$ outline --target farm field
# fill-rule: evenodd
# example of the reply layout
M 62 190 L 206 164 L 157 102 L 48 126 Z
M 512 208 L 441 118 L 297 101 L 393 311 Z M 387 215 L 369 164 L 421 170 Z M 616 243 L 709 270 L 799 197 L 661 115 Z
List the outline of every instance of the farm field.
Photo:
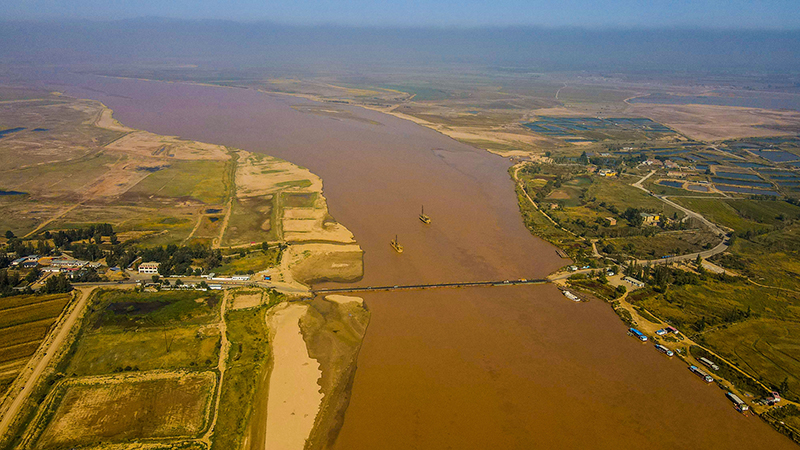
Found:
M 26 364 L 72 297 L 70 294 L 56 294 L 44 296 L 30 295 L 0 298 L 0 395 L 2 395 Z
M 153 373 L 139 377 L 125 375 L 77 378 L 60 384 L 51 393 L 46 404 L 24 438 L 23 449 L 60 449 L 99 443 L 121 443 L 142 439 L 178 439 L 195 437 L 203 430 L 207 422 L 216 376 L 213 372 L 189 372 L 185 373 Z
M 128 291 L 107 291 L 100 294 L 78 340 L 68 366 L 67 373 L 81 375 L 97 375 L 125 371 L 210 367 L 216 365 L 220 335 L 217 327 L 220 294 L 197 291 L 175 291 L 139 294 Z

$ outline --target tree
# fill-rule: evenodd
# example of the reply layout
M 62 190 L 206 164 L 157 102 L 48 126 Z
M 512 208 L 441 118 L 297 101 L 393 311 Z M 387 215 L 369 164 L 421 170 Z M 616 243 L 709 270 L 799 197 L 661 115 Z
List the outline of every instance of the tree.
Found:
M 699 253 L 695 261 L 695 265 L 698 267 L 701 267 L 702 265 L 702 258 Z
M 789 388 L 788 377 L 784 377 L 786 378 L 780 383 L 778 390 L 781 394 L 785 395 L 788 392 Z
M 41 273 L 41 272 L 38 268 L 34 267 L 30 271 L 25 277 L 25 281 L 30 284 L 30 283 L 34 283 L 39 277 Z
M 15 238 L 15 234 L 10 230 L 7 230 L 5 234 L 6 239 L 11 239 Z
M 65 293 L 71 291 L 72 287 L 70 283 L 63 274 L 58 274 L 47 279 L 44 286 L 41 288 L 40 292 L 44 294 Z

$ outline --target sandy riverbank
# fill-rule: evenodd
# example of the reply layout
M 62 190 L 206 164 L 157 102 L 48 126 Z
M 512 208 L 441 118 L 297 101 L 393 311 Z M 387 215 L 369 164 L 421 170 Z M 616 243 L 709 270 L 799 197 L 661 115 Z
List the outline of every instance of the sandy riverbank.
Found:
M 317 382 L 322 374 L 318 362 L 308 356 L 308 351 L 299 327 L 299 320 L 306 312 L 308 306 L 303 304 L 287 304 L 275 308 L 274 312 L 267 319 L 270 328 L 274 334 L 272 341 L 274 356 L 274 367 L 270 376 L 265 445 L 265 450 L 302 450 L 311 431 L 323 396 Z

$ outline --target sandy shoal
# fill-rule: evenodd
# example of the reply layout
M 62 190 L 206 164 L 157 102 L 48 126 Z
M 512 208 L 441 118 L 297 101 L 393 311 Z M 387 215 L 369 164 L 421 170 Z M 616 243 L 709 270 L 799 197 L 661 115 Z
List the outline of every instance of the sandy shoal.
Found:
M 362 306 L 364 300 L 360 297 L 353 296 L 337 295 L 328 295 L 324 297 L 326 300 L 334 302 L 341 304 L 347 304 L 345 303 L 355 302 Z
M 307 309 L 307 305 L 297 304 L 289 304 L 281 309 L 277 309 L 267 320 L 270 328 L 275 333 L 272 341 L 274 360 L 274 367 L 270 376 L 265 445 L 265 450 L 302 450 L 313 426 L 323 396 L 317 382 L 321 375 L 320 367 L 317 361 L 309 357 L 306 345 L 300 330 L 299 321 Z

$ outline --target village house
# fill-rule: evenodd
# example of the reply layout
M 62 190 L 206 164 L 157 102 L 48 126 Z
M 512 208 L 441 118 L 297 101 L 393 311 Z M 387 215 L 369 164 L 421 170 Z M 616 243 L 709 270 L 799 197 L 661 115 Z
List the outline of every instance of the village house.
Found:
M 643 225 L 657 225 L 660 220 L 660 215 L 652 213 L 641 212 L 640 215 L 642 217 L 643 221 Z

